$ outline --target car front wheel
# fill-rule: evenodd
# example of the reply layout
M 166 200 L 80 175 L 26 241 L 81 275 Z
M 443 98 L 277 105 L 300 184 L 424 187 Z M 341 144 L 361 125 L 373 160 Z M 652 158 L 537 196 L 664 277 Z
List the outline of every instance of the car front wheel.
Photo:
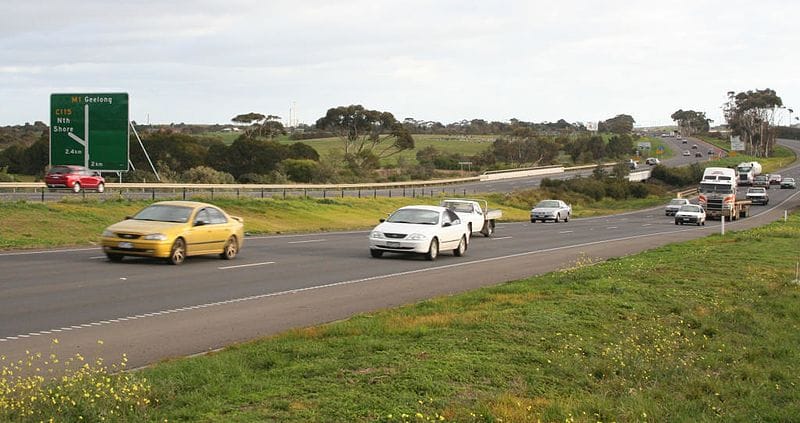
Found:
M 431 242 L 428 253 L 427 252 L 425 256 L 427 260 L 431 261 L 435 260 L 438 256 L 439 250 L 439 245 L 438 240 L 434 238 Z
M 76 182 L 76 184 L 75 182 L 72 188 L 72 191 L 75 193 L 79 193 L 81 189 L 81 187 L 80 183 Z
M 381 258 L 383 255 L 383 251 L 374 249 L 371 249 L 370 251 L 371 257 L 376 258 Z
M 104 185 L 105 184 L 101 182 L 97 187 L 97 192 L 99 193 L 103 193 L 105 188 Z
M 122 261 L 124 256 L 120 254 L 111 253 L 107 253 L 107 258 L 112 262 L 120 262 Z
M 186 257 L 186 249 L 185 242 L 182 238 L 178 238 L 173 245 L 171 251 L 170 256 L 168 259 L 169 263 L 176 265 L 183 263 Z

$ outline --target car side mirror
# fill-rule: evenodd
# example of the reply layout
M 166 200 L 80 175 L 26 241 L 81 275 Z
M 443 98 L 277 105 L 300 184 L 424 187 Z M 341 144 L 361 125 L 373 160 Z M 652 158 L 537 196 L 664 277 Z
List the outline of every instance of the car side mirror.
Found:
M 379 221 L 381 223 L 383 223 L 387 220 L 384 218 L 380 218 Z
M 94 172 L 93 171 L 92 176 L 96 176 L 97 177 L 101 176 L 101 173 L 99 172 Z
M 445 227 L 449 227 L 452 226 L 452 223 L 450 222 L 446 222 L 441 226 Z
M 129 215 L 124 217 L 125 220 L 129 220 L 133 218 L 133 217 Z
M 194 226 L 203 226 L 208 224 L 209 223 L 203 220 L 199 220 L 194 223 Z

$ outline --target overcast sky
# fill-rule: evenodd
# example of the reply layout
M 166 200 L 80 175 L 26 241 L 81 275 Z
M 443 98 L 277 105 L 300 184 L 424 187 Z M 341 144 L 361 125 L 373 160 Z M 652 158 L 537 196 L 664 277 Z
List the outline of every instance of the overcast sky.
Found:
M 298 121 L 312 124 L 331 107 L 354 104 L 393 113 L 397 119 L 411 118 L 449 123 L 464 119 L 544 121 L 598 121 L 623 113 L 632 115 L 639 125 L 671 124 L 670 115 L 678 109 L 703 111 L 717 123 L 722 123 L 721 108 L 727 92 L 771 88 L 800 116 L 800 59 L 800 2 L 790 0 L 658 1 L 528 1 L 232 0 L 112 1 L 0 0 L 0 126 L 50 120 L 49 94 L 121 92 L 130 93 L 130 119 L 143 123 L 228 123 L 234 115 L 250 112 L 279 115 L 286 125 L 292 104 Z M 781 114 L 784 125 L 789 114 Z

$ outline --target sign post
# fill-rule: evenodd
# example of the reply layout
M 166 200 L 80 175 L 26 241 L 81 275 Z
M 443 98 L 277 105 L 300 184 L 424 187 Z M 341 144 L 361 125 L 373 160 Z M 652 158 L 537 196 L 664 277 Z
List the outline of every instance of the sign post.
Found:
M 102 93 L 100 94 L 51 94 L 51 102 L 50 149 L 49 160 L 50 165 L 81 165 L 91 170 L 102 171 L 129 171 L 129 114 L 127 93 Z

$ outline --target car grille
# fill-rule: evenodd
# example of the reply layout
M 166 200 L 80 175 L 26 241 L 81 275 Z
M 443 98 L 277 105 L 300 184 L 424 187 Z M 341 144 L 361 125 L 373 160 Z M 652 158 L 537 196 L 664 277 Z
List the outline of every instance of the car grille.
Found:
M 124 239 L 137 239 L 141 237 L 142 236 L 138 234 L 120 233 L 116 233 L 117 237 Z
M 385 237 L 395 239 L 402 239 L 406 237 L 406 234 L 392 233 L 384 233 Z

